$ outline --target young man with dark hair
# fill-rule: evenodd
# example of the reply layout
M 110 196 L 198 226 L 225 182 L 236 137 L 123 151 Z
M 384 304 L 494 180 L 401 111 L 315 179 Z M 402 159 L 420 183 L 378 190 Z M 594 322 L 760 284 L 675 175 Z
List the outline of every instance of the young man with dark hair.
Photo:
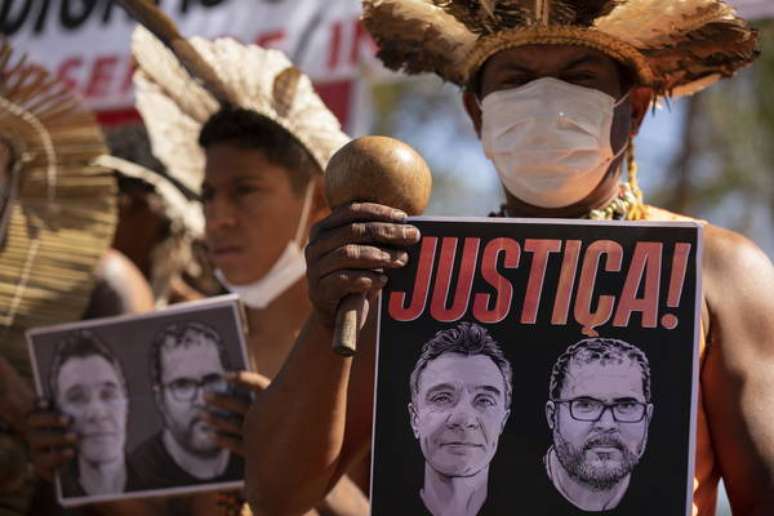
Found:
M 319 99 L 308 78 L 299 72 L 281 52 L 243 45 L 228 39 L 209 41 L 197 38 L 189 40 L 201 59 L 221 83 L 217 95 L 190 78 L 166 47 L 144 29 L 136 30 L 133 50 L 139 66 L 136 78 L 138 108 L 145 121 L 156 156 L 163 162 L 170 174 L 200 193 L 205 217 L 205 244 L 218 281 L 228 290 L 238 294 L 245 306 L 248 326 L 247 347 L 252 370 L 259 373 L 263 387 L 278 374 L 311 307 L 304 278 L 306 266 L 302 250 L 308 238 L 310 226 L 329 212 L 322 193 L 322 174 L 332 154 L 348 141 L 338 122 Z M 217 430 L 217 444 L 238 453 L 244 453 L 242 426 L 218 415 L 218 410 L 244 414 L 250 405 L 213 393 L 206 398 L 212 410 L 207 419 Z M 327 498 L 303 508 L 302 513 L 317 506 L 327 514 L 359 514 L 368 509 L 366 499 L 355 484 L 345 477 Z M 171 63 L 170 67 L 157 67 L 158 60 Z
M 225 107 L 209 118 L 202 128 L 198 141 L 200 146 L 205 150 L 219 144 L 228 144 L 236 148 L 246 150 L 251 149 L 261 151 L 269 162 L 284 169 L 287 174 L 293 190 L 299 196 L 303 195 L 309 182 L 322 173 L 314 159 L 298 140 L 287 131 L 269 119 L 252 110 L 236 107 Z

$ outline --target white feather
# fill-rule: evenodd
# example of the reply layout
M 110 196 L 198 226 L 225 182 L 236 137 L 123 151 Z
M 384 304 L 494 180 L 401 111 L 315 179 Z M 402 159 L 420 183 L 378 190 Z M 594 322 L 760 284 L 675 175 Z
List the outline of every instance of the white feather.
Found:
M 166 178 L 155 172 L 139 165 L 114 156 L 102 155 L 95 160 L 96 164 L 116 171 L 124 176 L 141 180 L 152 186 L 162 200 L 165 213 L 172 221 L 186 228 L 193 237 L 197 238 L 203 236 L 204 224 L 204 218 L 201 205 L 197 202 L 188 200 L 176 186 Z
M 596 20 L 595 27 L 600 30 L 622 40 L 639 49 L 658 48 L 671 45 L 682 36 L 709 23 L 733 18 L 733 10 L 723 3 L 713 0 L 630 0 L 621 4 L 606 16 Z
M 171 52 L 146 30 L 139 27 L 135 32 L 133 49 L 139 65 L 135 78 L 137 94 L 137 106 L 146 124 L 154 154 L 167 168 L 169 173 L 194 192 L 199 192 L 204 170 L 204 155 L 198 144 L 198 137 L 203 123 L 219 109 L 218 103 L 198 82 L 193 81 Z M 247 46 L 227 37 L 211 41 L 200 38 L 190 38 L 190 42 L 202 59 L 208 63 L 233 97 L 239 107 L 252 110 L 270 119 L 290 132 L 304 145 L 323 171 L 332 155 L 350 139 L 342 132 L 340 124 L 318 96 L 308 78 L 304 76 L 298 81 L 296 92 L 289 110 L 277 111 L 277 101 L 274 97 L 274 82 L 277 76 L 292 64 L 280 51 L 264 49 L 254 45 Z
M 144 27 L 138 26 L 133 33 L 132 42 L 132 51 L 139 68 L 151 81 L 161 85 L 165 91 L 166 95 L 170 96 L 182 111 L 198 121 L 205 121 L 211 114 L 217 110 L 217 100 L 189 75 L 174 55 L 166 46 Z
M 165 89 L 148 78 L 140 69 L 135 75 L 136 106 L 142 117 L 146 126 L 153 154 L 163 163 L 170 175 L 174 177 L 193 192 L 200 193 L 205 160 L 202 150 L 198 144 L 198 137 L 201 127 L 201 123 L 182 111 L 172 98 L 167 95 Z

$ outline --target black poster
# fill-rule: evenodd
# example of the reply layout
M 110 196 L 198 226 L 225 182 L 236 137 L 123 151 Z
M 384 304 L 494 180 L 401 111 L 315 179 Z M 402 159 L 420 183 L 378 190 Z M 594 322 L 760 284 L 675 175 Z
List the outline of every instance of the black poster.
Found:
M 600 512 L 630 516 L 682 516 L 691 514 L 698 366 L 701 228 L 693 223 L 522 221 L 511 219 L 444 219 L 420 217 L 412 220 L 424 235 L 420 243 L 411 248 L 409 264 L 401 270 L 389 272 L 389 282 L 380 299 L 380 308 L 372 464 L 372 515 L 565 515 Z

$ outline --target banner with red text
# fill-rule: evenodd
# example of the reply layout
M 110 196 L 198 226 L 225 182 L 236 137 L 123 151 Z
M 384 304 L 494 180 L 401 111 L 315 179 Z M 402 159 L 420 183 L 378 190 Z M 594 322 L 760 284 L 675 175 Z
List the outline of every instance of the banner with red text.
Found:
M 410 221 L 421 230 L 422 241 L 410 249 L 408 266 L 388 273 L 389 281 L 380 298 L 372 473 L 372 515 L 422 514 L 555 516 L 601 512 L 631 516 L 685 516 L 691 514 L 698 385 L 701 227 L 693 223 L 531 221 L 512 219 L 446 219 L 420 217 Z
M 159 0 L 159 5 L 177 24 L 183 35 L 210 38 L 229 36 L 244 42 L 280 49 L 313 80 L 331 109 L 346 123 L 351 125 L 351 116 L 359 93 L 357 80 L 372 70 L 379 70 L 374 54 L 374 44 L 359 22 L 361 7 L 359 0 Z M 102 112 L 120 112 L 133 107 L 130 38 L 135 24 L 120 6 L 110 0 L 4 0 L 0 9 L 0 27 L 18 49 L 28 52 L 32 59 L 66 80 L 85 96 L 90 106 Z

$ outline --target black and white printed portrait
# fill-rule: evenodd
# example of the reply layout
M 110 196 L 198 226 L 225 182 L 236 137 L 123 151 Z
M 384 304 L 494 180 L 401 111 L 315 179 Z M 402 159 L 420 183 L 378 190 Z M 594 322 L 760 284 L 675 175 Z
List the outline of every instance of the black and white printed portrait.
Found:
M 421 354 L 410 376 L 411 400 L 408 407 L 411 427 L 425 460 L 424 484 L 419 495 L 426 509 L 435 516 L 443 514 L 477 515 L 484 505 L 487 497 L 489 465 L 497 450 L 499 438 L 504 429 L 510 413 L 512 371 L 499 346 L 483 327 L 464 322 L 451 329 L 440 331 L 422 347 Z
M 136 488 L 137 478 L 127 468 L 125 457 L 127 422 L 129 411 L 129 401 L 126 381 L 122 366 L 108 346 L 89 331 L 78 331 L 64 337 L 58 342 L 49 375 L 49 388 L 56 405 L 63 414 L 71 419 L 74 431 L 78 438 L 76 457 L 62 474 L 62 490 L 65 496 L 105 495 L 119 493 Z
M 244 476 L 243 459 L 216 444 L 215 431 L 204 416 L 239 419 L 239 415 L 215 409 L 205 403 L 210 393 L 226 394 L 238 398 L 249 394 L 228 382 L 228 373 L 247 369 L 242 321 L 237 296 L 230 295 L 179 305 L 145 314 L 97 319 L 31 330 L 27 334 L 37 393 L 47 400 L 53 412 L 66 418 L 66 432 L 75 436 L 73 461 L 57 471 L 56 479 L 58 502 L 65 507 L 115 500 L 153 496 L 175 496 L 199 491 L 242 488 Z
M 149 488 L 170 487 L 207 482 L 239 479 L 243 470 L 242 460 L 216 444 L 214 428 L 206 422 L 205 396 L 209 392 L 224 392 L 227 386 L 224 376 L 231 368 L 221 337 L 214 329 L 201 322 L 172 323 L 157 334 L 151 347 L 150 368 L 156 403 L 163 422 L 162 429 L 139 446 L 132 454 L 130 462 Z
M 550 379 L 549 399 L 546 403 L 546 418 L 552 433 L 553 442 L 544 459 L 546 472 L 555 489 L 568 501 L 581 510 L 591 512 L 610 510 L 617 507 L 626 494 L 632 474 L 645 452 L 654 406 L 651 399 L 651 377 L 648 359 L 640 349 L 622 340 L 606 338 L 591 338 L 582 340 L 570 346 L 555 362 Z

